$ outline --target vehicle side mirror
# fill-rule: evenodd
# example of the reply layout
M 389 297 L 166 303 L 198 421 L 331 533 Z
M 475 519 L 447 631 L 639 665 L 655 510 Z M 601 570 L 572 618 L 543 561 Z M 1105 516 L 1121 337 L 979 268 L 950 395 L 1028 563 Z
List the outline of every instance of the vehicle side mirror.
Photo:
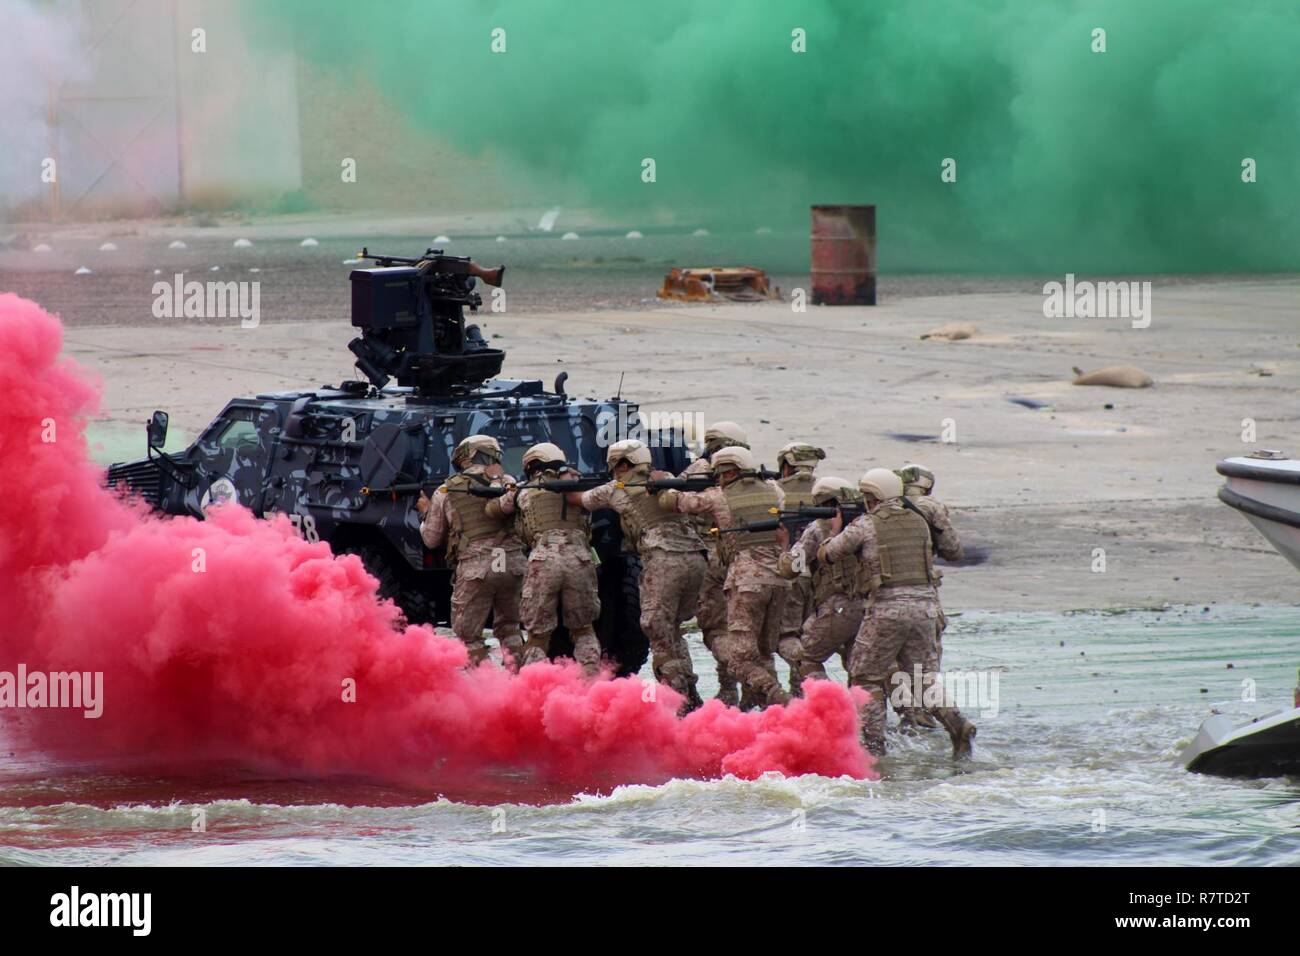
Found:
M 147 442 L 149 447 L 154 450 L 161 451 L 166 442 L 169 422 L 169 417 L 167 413 L 156 409 L 147 425 Z

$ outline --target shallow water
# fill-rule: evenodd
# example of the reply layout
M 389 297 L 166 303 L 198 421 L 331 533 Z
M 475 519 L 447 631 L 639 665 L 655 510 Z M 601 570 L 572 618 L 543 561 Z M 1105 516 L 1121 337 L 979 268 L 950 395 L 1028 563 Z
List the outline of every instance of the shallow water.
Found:
M 968 613 L 954 619 L 944 641 L 947 668 L 998 674 L 997 713 L 972 713 L 980 728 L 973 763 L 953 765 L 943 732 L 892 738 L 880 782 L 817 778 L 670 782 L 667 786 L 623 786 L 603 795 L 568 795 L 513 772 L 432 792 L 400 790 L 361 781 L 267 780 L 227 766 L 179 776 L 151 768 L 106 770 L 62 765 L 0 743 L 0 864 L 517 864 L 544 863 L 662 864 L 1300 864 L 1300 780 L 1233 781 L 1188 774 L 1175 759 L 1212 707 L 1244 718 L 1289 706 L 1300 657 L 1300 608 L 1193 607 L 1117 614 Z M 711 664 L 697 638 L 691 640 L 706 696 L 714 690 Z M 1257 703 L 1242 702 L 1243 680 L 1253 680 Z M 206 813 L 206 833 L 191 829 L 196 807 Z

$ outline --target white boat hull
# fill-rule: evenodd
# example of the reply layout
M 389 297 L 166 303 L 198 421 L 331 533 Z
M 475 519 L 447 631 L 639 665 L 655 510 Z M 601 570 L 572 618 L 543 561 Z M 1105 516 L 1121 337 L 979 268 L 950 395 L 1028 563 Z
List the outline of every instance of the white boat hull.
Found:
M 1180 755 L 1187 769 L 1194 772 L 1237 777 L 1267 777 L 1300 773 L 1300 707 L 1261 717 L 1242 726 L 1226 715 L 1218 715 L 1205 720 L 1193 742 Z
M 1289 459 L 1260 459 L 1243 457 L 1227 459 L 1219 463 L 1217 470 L 1228 479 L 1218 493 L 1220 500 L 1241 513 L 1280 554 L 1300 570 L 1300 461 Z

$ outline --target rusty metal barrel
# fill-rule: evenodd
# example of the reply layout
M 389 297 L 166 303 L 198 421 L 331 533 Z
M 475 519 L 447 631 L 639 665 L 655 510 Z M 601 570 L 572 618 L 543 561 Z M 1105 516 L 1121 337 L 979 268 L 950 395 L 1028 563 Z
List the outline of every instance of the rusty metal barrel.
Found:
M 876 230 L 874 205 L 813 205 L 811 209 L 811 255 L 812 303 L 819 305 L 876 305 Z

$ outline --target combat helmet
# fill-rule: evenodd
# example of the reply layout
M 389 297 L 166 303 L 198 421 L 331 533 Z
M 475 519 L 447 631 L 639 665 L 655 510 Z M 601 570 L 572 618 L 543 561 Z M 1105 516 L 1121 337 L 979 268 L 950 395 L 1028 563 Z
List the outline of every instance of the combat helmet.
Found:
M 500 444 L 494 437 L 478 434 L 467 436 L 458 444 L 452 454 L 451 459 L 454 466 L 460 471 L 474 464 L 486 465 L 499 462 L 502 456 Z
M 792 469 L 810 471 L 816 468 L 818 461 L 825 459 L 825 450 L 804 442 L 790 442 L 780 449 L 777 455 L 778 468 L 782 465 L 789 465 Z
M 858 482 L 858 487 L 863 495 L 882 501 L 903 496 L 903 483 L 899 476 L 889 469 L 881 468 L 874 468 L 867 471 Z

